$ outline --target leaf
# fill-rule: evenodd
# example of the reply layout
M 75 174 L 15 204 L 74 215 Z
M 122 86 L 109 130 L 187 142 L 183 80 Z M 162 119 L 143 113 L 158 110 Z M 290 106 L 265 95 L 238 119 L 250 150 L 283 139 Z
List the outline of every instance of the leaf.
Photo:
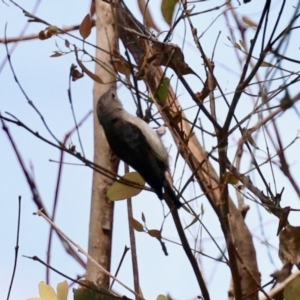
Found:
M 285 95 L 283 97 L 280 101 L 280 106 L 285 110 L 292 107 L 294 104 L 293 100 L 292 100 L 290 95 L 288 89 L 285 90 Z
M 250 145 L 259 150 L 259 148 L 256 143 L 254 139 L 252 138 L 251 134 L 251 130 L 245 129 L 247 128 L 242 128 L 243 137 L 245 140 L 246 141 L 250 143 Z
M 79 28 L 79 32 L 83 39 L 85 39 L 90 35 L 92 26 L 92 23 L 90 14 L 87 14 L 81 23 Z
M 127 185 L 126 183 L 122 183 L 119 181 L 115 181 L 108 190 L 107 192 L 107 196 L 109 200 L 114 201 L 119 200 L 123 200 L 134 196 L 138 194 L 142 191 L 142 189 L 137 187 Z M 142 186 L 146 185 L 145 184 L 145 181 L 138 172 L 129 172 L 131 173 L 126 173 L 122 178 L 129 180 Z
M 192 213 L 189 208 L 185 205 L 183 205 L 182 208 L 183 209 L 189 213 L 191 214 Z
M 135 219 L 131 217 L 130 218 L 130 224 L 136 231 L 140 232 L 144 232 L 144 230 L 143 226 L 140 222 Z
M 117 50 L 113 50 L 112 61 L 112 63 L 114 67 L 116 70 L 117 71 L 127 76 L 131 75 L 131 68 L 130 64 Z
M 54 54 L 53 54 L 49 57 L 59 57 L 63 55 L 61 52 L 55 51 Z
M 260 67 L 272 67 L 275 66 L 267 62 L 263 61 L 262 60 Z
M 182 122 L 182 112 L 180 111 L 178 111 L 172 114 L 172 121 L 175 123 L 173 124 L 178 124 Z
M 285 226 L 289 224 L 288 219 L 289 214 L 291 210 L 292 209 L 288 206 L 283 208 L 282 207 L 279 217 L 279 223 L 277 233 L 277 237 L 279 234 Z M 279 200 L 278 204 L 280 202 Z
M 241 50 L 241 46 L 237 43 L 234 43 L 234 47 L 240 50 Z
M 197 75 L 189 66 L 185 61 L 183 52 L 178 45 L 156 41 L 152 46 L 153 54 L 147 57 L 146 62 L 155 66 L 160 66 L 162 65 L 171 68 L 182 75 L 192 74 Z
M 191 223 L 187 225 L 184 229 L 185 230 L 194 224 L 199 220 L 199 216 L 202 214 L 199 214 L 195 216 Z
M 243 42 L 245 41 L 239 40 L 239 42 L 245 52 L 246 52 L 246 44 Z
M 153 237 L 160 239 L 162 238 L 161 233 L 159 230 L 155 229 L 150 229 L 149 231 L 148 229 L 148 234 Z
M 297 277 L 286 285 L 284 289 L 284 296 L 285 300 L 300 300 L 300 277 Z
M 146 221 L 146 219 L 144 214 L 143 211 L 141 217 L 143 222 L 145 223 Z
M 226 182 L 226 183 L 234 185 L 238 183 L 239 182 L 239 178 L 230 172 L 225 172 L 223 175 L 224 179 Z
M 39 292 L 41 300 L 57 300 L 57 298 L 56 294 L 54 290 L 51 286 L 44 283 L 45 282 L 40 282 L 39 285 Z
M 50 32 L 52 34 L 57 34 L 58 32 L 58 27 L 56 26 L 51 26 L 53 25 L 49 26 L 50 27 L 46 28 L 48 32 Z
M 70 47 L 70 43 L 66 38 L 65 43 L 65 45 L 68 49 Z
M 257 24 L 247 17 L 245 16 L 243 16 L 242 19 L 243 22 L 250 27 L 257 28 L 258 26 Z
M 74 68 L 71 73 L 72 81 L 75 81 L 83 77 L 84 76 L 83 73 L 82 73 L 75 68 Z
M 168 300 L 168 298 L 164 295 L 161 294 L 157 296 L 156 300 Z
M 60 300 L 67 300 L 68 296 L 68 284 L 66 280 L 57 284 L 57 299 Z
M 286 225 L 284 229 L 280 232 L 279 237 L 279 257 L 281 260 L 283 264 L 289 263 L 290 262 L 293 264 L 297 265 L 298 269 L 300 266 L 300 227 L 295 227 L 290 225 Z
M 157 90 L 158 103 L 161 105 L 165 105 L 166 104 L 166 100 L 168 96 L 170 83 L 170 79 L 168 77 L 164 77 L 160 84 L 160 85 Z
M 158 32 L 160 32 L 160 30 L 154 22 L 154 21 L 148 7 L 145 0 L 138 0 L 138 6 L 141 13 L 143 17 L 144 24 L 145 24 L 147 28 L 152 28 Z M 148 5 L 148 1 L 147 3 Z
M 38 35 L 38 37 L 40 40 L 44 40 L 49 38 L 46 33 L 45 31 L 40 31 Z
M 84 73 L 85 73 L 92 79 L 96 82 L 102 84 L 103 84 L 103 82 L 99 76 L 93 73 L 87 69 L 78 57 L 78 52 L 76 46 L 75 48 L 75 52 L 76 60 L 79 66 L 80 66 Z
M 164 18 L 164 19 L 169 26 L 171 26 L 174 13 L 175 7 L 178 2 L 178 0 L 162 0 L 161 9 L 162 14 Z

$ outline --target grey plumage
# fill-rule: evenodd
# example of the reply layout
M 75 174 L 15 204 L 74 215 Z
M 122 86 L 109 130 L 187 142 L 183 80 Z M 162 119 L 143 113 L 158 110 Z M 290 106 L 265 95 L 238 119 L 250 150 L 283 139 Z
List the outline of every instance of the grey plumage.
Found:
M 116 89 L 112 87 L 104 94 L 99 99 L 97 105 L 97 115 L 100 123 L 103 127 L 107 140 L 113 152 L 122 160 L 136 170 L 155 191 L 159 199 L 163 200 L 163 190 L 171 198 L 178 209 L 182 205 L 176 196 L 171 184 L 171 176 L 169 170 L 168 154 L 158 134 L 145 122 L 139 118 L 130 114 L 124 110 L 122 104 L 118 98 L 116 93 Z

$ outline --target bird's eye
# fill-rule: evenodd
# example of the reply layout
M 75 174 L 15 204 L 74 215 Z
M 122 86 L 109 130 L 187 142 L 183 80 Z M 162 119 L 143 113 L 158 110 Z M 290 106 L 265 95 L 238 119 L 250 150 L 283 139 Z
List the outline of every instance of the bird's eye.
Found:
M 111 95 L 113 99 L 116 98 L 116 97 L 115 93 L 112 93 Z

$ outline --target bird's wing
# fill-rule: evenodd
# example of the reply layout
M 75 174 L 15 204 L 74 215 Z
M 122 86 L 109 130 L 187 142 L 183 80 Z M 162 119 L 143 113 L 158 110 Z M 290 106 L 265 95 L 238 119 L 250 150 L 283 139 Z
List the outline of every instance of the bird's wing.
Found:
M 126 113 L 126 120 L 131 123 L 134 124 L 138 125 L 139 129 L 141 130 L 147 141 L 151 147 L 154 151 L 155 155 L 156 155 L 168 165 L 168 159 L 169 159 L 167 150 L 166 149 L 162 142 L 161 138 L 160 137 L 155 130 L 152 129 L 146 122 L 141 119 L 126 112 L 123 113 Z
M 157 156 L 155 152 L 151 147 L 143 132 L 136 125 L 119 118 L 114 120 L 111 124 L 104 127 L 107 139 L 114 153 L 122 160 L 139 172 L 146 181 L 156 192 L 161 199 L 162 197 L 162 190 L 164 178 L 164 172 L 168 169 L 168 165 L 162 159 Z

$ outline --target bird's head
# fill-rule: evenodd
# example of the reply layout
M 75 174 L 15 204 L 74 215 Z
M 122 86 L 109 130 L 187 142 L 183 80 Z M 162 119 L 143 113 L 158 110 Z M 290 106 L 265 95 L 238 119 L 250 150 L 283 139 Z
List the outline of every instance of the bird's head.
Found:
M 101 95 L 98 101 L 97 106 L 97 113 L 99 114 L 105 113 L 105 114 L 114 112 L 114 111 L 118 110 L 123 109 L 123 107 L 120 101 L 117 96 L 116 88 L 117 87 L 113 86 L 109 88 L 108 91 Z

